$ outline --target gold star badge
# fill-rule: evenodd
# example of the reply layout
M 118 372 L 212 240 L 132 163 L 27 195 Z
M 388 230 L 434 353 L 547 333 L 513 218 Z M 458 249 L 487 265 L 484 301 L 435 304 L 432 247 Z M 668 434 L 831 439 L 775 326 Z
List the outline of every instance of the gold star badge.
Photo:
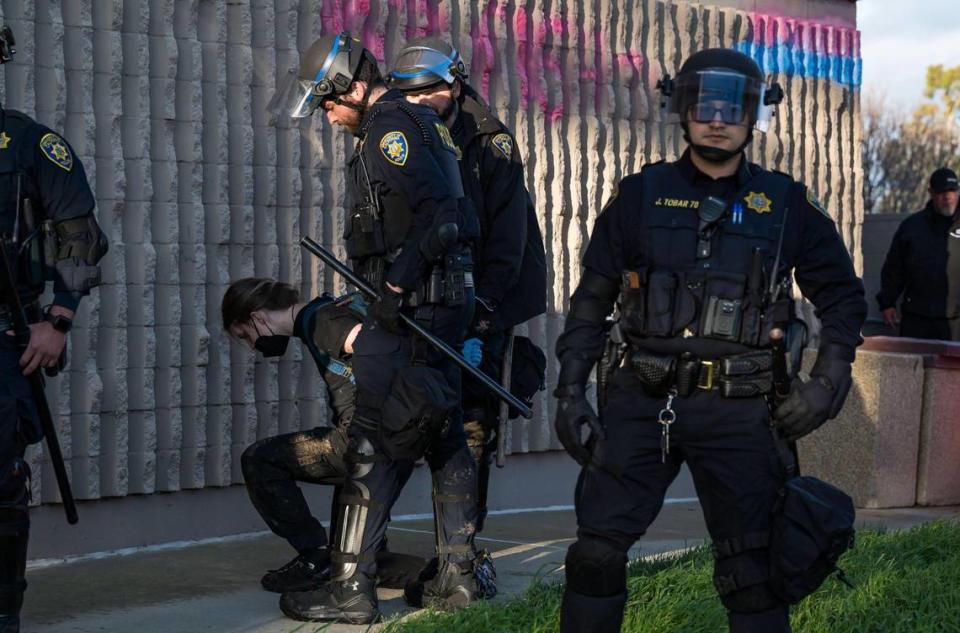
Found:
M 8 136 L 5 131 L 0 133 L 0 150 L 7 149 L 10 141 L 11 141 L 11 137 Z
M 772 201 L 762 192 L 754 192 L 751 191 L 745 196 L 744 200 L 747 204 L 748 208 L 755 211 L 760 214 L 772 212 Z

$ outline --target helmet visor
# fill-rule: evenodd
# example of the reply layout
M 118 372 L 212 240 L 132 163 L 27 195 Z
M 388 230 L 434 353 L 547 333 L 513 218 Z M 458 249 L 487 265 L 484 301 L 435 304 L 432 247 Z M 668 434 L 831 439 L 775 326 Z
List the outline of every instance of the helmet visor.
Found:
M 447 83 L 453 83 L 458 76 L 465 77 L 463 65 L 459 60 L 459 56 L 455 52 L 453 59 L 431 48 L 423 47 L 412 47 L 402 51 L 395 62 L 394 69 L 390 74 L 392 79 L 401 86 L 413 84 L 420 86 L 426 86 L 442 80 Z
M 296 119 L 308 117 L 319 107 L 326 95 L 320 95 L 318 90 L 319 84 L 313 80 L 306 80 L 299 77 L 296 69 L 290 69 L 281 79 L 278 83 L 277 89 L 267 106 L 272 120 L 275 124 L 290 118 Z
M 772 112 L 770 107 L 764 104 L 765 85 L 760 80 L 737 73 L 721 70 L 706 70 L 676 77 L 673 92 L 666 104 L 668 119 L 672 122 L 688 122 L 709 123 L 718 119 L 728 125 L 754 126 L 761 131 L 766 130 Z

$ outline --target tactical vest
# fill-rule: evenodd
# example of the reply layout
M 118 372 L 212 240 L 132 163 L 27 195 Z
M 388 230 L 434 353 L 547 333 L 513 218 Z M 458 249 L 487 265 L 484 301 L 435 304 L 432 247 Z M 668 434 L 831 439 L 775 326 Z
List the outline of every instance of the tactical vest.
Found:
M 635 215 L 638 222 L 639 252 L 630 263 L 635 269 L 623 271 L 620 304 L 622 330 L 632 340 L 648 337 L 671 338 L 707 338 L 758 347 L 767 345 L 770 327 L 783 320 L 784 302 L 768 306 L 766 297 L 785 214 L 787 197 L 792 182 L 787 176 L 750 167 L 755 171 L 753 178 L 728 199 L 721 220 L 705 228 L 698 214 L 705 198 L 686 180 L 673 163 L 658 163 L 642 169 L 640 212 Z
M 378 182 L 371 180 L 369 168 L 375 158 L 374 153 L 379 151 L 376 141 L 371 142 L 364 137 L 349 164 L 354 193 L 353 206 L 346 224 L 344 237 L 348 256 L 356 262 L 372 257 L 392 259 L 391 255 L 401 248 L 410 228 L 414 212 L 399 192 L 390 192 L 396 195 L 384 195 Z M 402 100 L 392 100 L 374 105 L 374 110 L 364 125 L 367 129 L 376 117 L 390 110 L 398 109 L 410 118 L 420 133 L 421 145 L 416 149 L 426 148 L 446 175 L 447 182 L 455 185 L 454 196 L 464 201 L 456 155 L 444 148 L 437 130 L 431 129 L 429 123 L 423 120 L 408 103 Z M 468 219 L 461 229 L 462 237 L 466 237 L 464 227 L 470 224 Z

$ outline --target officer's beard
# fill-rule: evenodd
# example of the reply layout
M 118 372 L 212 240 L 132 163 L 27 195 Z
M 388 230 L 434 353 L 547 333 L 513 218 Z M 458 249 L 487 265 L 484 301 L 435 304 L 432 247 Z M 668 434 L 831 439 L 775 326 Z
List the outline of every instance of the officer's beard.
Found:
M 453 120 L 459 109 L 457 101 L 451 98 L 447 106 L 442 110 L 438 112 L 438 116 L 442 122 L 449 125 Z

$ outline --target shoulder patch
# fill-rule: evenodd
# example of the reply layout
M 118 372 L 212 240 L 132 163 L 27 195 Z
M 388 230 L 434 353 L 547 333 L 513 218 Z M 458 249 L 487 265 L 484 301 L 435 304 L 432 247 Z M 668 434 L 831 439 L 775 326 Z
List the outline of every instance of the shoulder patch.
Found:
M 395 130 L 385 133 L 378 144 L 383 154 L 388 161 L 398 166 L 402 166 L 406 163 L 409 152 L 409 146 L 406 138 L 402 131 Z
M 512 155 L 512 139 L 507 133 L 500 133 L 493 137 L 492 144 L 504 154 L 504 156 L 510 159 Z
M 71 171 L 73 164 L 73 157 L 69 148 L 60 136 L 53 132 L 49 132 L 40 139 L 39 145 L 45 156 L 52 162 L 67 172 Z
M 806 199 L 808 203 L 822 214 L 828 218 L 832 221 L 833 219 L 825 208 L 822 204 L 812 192 L 809 187 L 806 187 Z

